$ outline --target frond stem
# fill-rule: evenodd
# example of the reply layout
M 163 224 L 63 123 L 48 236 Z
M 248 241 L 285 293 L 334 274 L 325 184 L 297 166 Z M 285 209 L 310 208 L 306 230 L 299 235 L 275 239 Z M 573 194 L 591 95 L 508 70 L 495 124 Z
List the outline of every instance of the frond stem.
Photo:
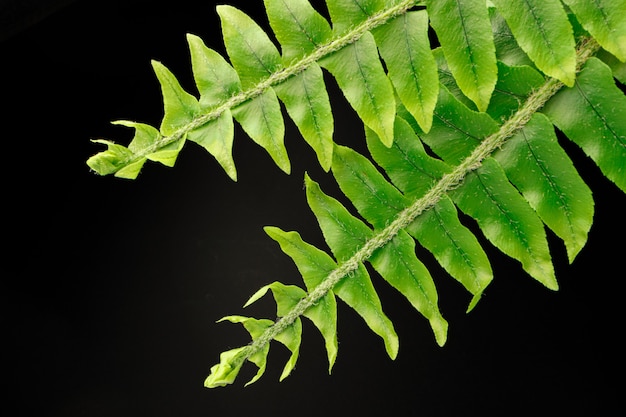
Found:
M 273 87 L 300 73 L 324 58 L 359 40 L 364 34 L 388 22 L 392 19 L 408 12 L 411 8 L 421 4 L 422 0 L 404 0 L 396 5 L 373 15 L 360 24 L 352 28 L 340 36 L 331 40 L 317 48 L 311 53 L 267 77 L 252 87 L 233 96 L 221 104 L 213 108 L 208 112 L 197 116 L 192 121 L 178 129 L 169 136 L 164 136 L 149 146 L 136 152 L 123 162 L 122 166 L 126 166 L 151 154 L 162 148 L 183 138 L 190 132 L 220 117 L 223 112 L 234 108 L 260 95 L 268 89 Z
M 357 269 L 359 265 L 369 259 L 375 251 L 383 247 L 401 231 L 409 225 L 421 214 L 434 206 L 449 192 L 459 186 L 467 175 L 481 166 L 483 161 L 526 125 L 537 111 L 564 86 L 562 82 L 549 77 L 544 84 L 531 95 L 517 112 L 500 126 L 499 131 L 487 137 L 475 148 L 473 152 L 452 171 L 444 176 L 423 196 L 397 215 L 393 221 L 369 240 L 346 261 L 328 275 L 324 281 L 299 302 L 289 313 L 282 317 L 243 350 L 231 363 L 235 366 L 242 363 L 261 349 L 289 326 L 309 308 L 313 306 L 339 283 L 344 278 Z M 585 62 L 599 50 L 599 45 L 591 38 L 585 38 L 579 45 L 577 52 L 577 72 L 581 69 Z

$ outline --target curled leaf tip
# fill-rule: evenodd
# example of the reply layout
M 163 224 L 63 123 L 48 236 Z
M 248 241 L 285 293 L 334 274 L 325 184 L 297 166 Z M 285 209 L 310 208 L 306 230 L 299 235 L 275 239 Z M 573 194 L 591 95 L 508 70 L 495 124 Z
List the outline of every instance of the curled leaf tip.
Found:
M 222 387 L 233 383 L 237 376 L 242 366 L 243 362 L 237 363 L 235 359 L 245 348 L 241 347 L 224 352 L 220 356 L 220 363 L 211 367 L 209 376 L 205 379 L 204 386 L 210 388 Z

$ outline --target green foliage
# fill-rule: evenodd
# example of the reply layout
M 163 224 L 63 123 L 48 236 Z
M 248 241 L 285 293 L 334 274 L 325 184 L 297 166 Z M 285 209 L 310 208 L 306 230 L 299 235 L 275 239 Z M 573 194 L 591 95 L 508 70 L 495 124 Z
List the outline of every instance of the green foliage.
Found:
M 292 372 L 299 354 L 303 316 L 311 321 L 324 337 L 330 372 L 337 356 L 337 297 L 357 312 L 381 339 L 390 358 L 397 357 L 399 340 L 372 283 L 367 263 L 429 321 L 437 344 L 445 344 L 448 324 L 438 308 L 438 292 L 428 269 L 416 255 L 416 244 L 426 249 L 470 293 L 468 311 L 475 307 L 493 276 L 487 253 L 474 232 L 462 222 L 459 211 L 473 219 L 481 233 L 495 247 L 518 262 L 530 276 L 551 290 L 558 288 L 545 228 L 563 240 L 571 263 L 587 241 L 594 213 L 592 194 L 557 139 L 554 125 L 596 162 L 603 174 L 626 193 L 626 98 L 615 82 L 626 80 L 626 0 L 563 0 L 490 1 L 478 0 L 327 0 L 330 23 L 305 0 L 264 0 L 269 22 L 281 51 L 257 23 L 241 11 L 229 6 L 217 7 L 229 62 L 193 35 L 188 35 L 193 74 L 200 98 L 185 91 L 171 72 L 158 62 L 152 63 L 163 94 L 164 116 L 159 129 L 138 122 L 115 122 L 136 131 L 128 147 L 98 139 L 108 148 L 87 161 L 95 172 L 135 179 L 147 159 L 171 166 L 187 140 L 198 143 L 213 155 L 231 179 L 237 180 L 232 151 L 235 120 L 284 172 L 290 172 L 290 162 L 284 144 L 284 123 L 281 102 L 326 171 L 330 170 L 340 188 L 359 213 L 353 213 L 307 175 L 305 179 L 307 202 L 317 219 L 330 253 L 304 242 L 298 233 L 268 226 L 265 231 L 293 261 L 303 278 L 305 288 L 274 282 L 256 292 L 245 306 L 271 292 L 276 303 L 276 321 L 235 315 L 221 319 L 243 325 L 253 339 L 249 345 L 224 352 L 204 384 L 209 388 L 232 383 L 246 360 L 259 367 L 252 384 L 264 373 L 271 341 L 276 340 L 292 352 L 280 380 Z M 330 73 L 364 124 L 369 158 L 333 142 L 333 119 L 323 71 Z M 430 47 L 429 22 L 441 46 Z

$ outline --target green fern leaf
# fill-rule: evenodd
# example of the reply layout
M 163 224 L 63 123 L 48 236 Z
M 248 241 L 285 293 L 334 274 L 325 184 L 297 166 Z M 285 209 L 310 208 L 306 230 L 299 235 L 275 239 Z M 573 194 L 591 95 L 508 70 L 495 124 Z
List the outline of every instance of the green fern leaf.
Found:
M 421 197 L 430 189 L 447 173 L 451 171 L 452 167 L 439 159 L 428 155 L 422 142 L 409 123 L 403 118 L 398 116 L 395 121 L 394 132 L 394 145 L 388 148 L 380 146 L 378 139 L 373 131 L 366 129 L 366 139 L 368 148 L 374 159 L 388 174 L 393 184 L 403 192 L 406 197 L 413 199 Z
M 485 253 L 475 237 L 467 228 L 460 223 L 455 206 L 449 198 L 443 198 L 430 210 L 424 213 L 407 226 L 406 231 L 432 253 L 445 270 L 462 284 L 474 296 L 467 311 L 472 309 L 479 300 L 484 290 L 491 281 L 493 276 L 490 264 Z M 390 148 L 381 147 L 378 140 L 372 138 L 373 132 L 367 131 L 367 143 L 373 158 L 383 168 L 393 182 L 406 196 L 414 201 L 421 197 L 441 179 L 443 175 L 450 172 L 451 167 L 439 160 L 428 156 L 423 146 L 407 122 L 398 117 L 396 124 L 394 145 Z
M 327 170 L 331 163 L 333 124 L 328 98 L 318 66 L 324 67 L 336 76 L 344 94 L 368 127 L 374 130 L 387 146 L 391 145 L 395 113 L 394 92 L 424 132 L 429 132 L 437 88 L 431 57 L 425 39 L 424 25 L 427 13 L 442 45 L 450 71 L 448 79 L 481 110 L 487 110 L 497 78 L 496 56 L 509 65 L 529 64 L 524 49 L 543 73 L 571 84 L 574 71 L 573 32 L 562 7 L 557 1 L 523 3 L 529 5 L 518 14 L 509 2 L 498 2 L 498 8 L 490 7 L 478 0 L 426 2 L 427 11 L 409 11 L 421 2 L 417 0 L 346 0 L 327 2 L 333 27 L 306 1 L 265 0 L 270 24 L 283 50 L 282 56 L 264 31 L 244 13 L 230 6 L 219 6 L 225 45 L 234 69 L 221 57 L 192 35 L 188 36 L 194 75 L 200 95 L 199 106 L 193 96 L 185 92 L 165 67 L 155 63 L 167 106 L 160 138 L 147 147 L 128 152 L 116 146 L 114 151 L 107 141 L 96 141 L 107 145 L 107 151 L 88 160 L 90 167 L 103 175 L 114 174 L 128 166 L 119 176 L 134 178 L 148 156 L 163 148 L 178 149 L 183 138 L 199 143 L 216 158 L 231 178 L 236 179 L 236 171 L 232 157 L 229 113 L 233 115 L 252 139 L 262 146 L 283 171 L 290 172 L 290 164 L 284 145 L 284 123 L 275 94 L 285 104 L 285 108 L 317 155 L 322 167 Z M 595 3 L 595 8 L 571 0 L 572 8 L 589 31 L 596 34 L 608 49 L 621 56 L 616 48 L 623 34 L 620 4 L 624 1 Z M 599 15 L 605 16 L 606 30 L 599 29 Z M 384 72 L 376 47 L 381 54 L 390 73 Z M 624 64 L 612 62 L 618 77 Z M 512 32 L 499 15 L 504 14 Z M 450 83 L 443 82 L 454 93 Z M 466 97 L 456 96 L 462 103 Z
M 391 241 L 378 251 L 373 254 L 370 260 L 376 271 L 391 285 L 406 297 L 411 303 L 413 307 L 429 320 L 439 346 L 443 346 L 447 339 L 448 324 L 439 311 L 437 290 L 431 276 L 427 269 L 415 254 L 415 242 L 406 232 L 399 232 Z
M 552 125 L 544 115 L 537 113 L 519 133 L 510 139 L 507 146 L 493 156 L 502 165 L 509 179 L 521 192 L 546 225 L 551 229 L 565 242 L 571 263 L 587 241 L 587 235 L 593 220 L 593 201 L 591 192 L 576 171 L 568 156 L 558 144 Z
M 268 290 L 272 291 L 277 307 L 277 313 L 278 317 L 283 317 L 289 313 L 306 294 L 303 290 L 296 286 L 292 285 L 288 286 L 279 282 L 275 282 L 263 287 L 252 296 L 244 306 L 245 307 L 251 304 L 262 297 Z M 280 378 L 281 381 L 289 375 L 295 366 L 298 358 L 301 339 L 302 327 L 300 319 L 296 318 L 293 323 L 274 338 L 288 348 L 292 353 L 287 363 L 284 368 Z
M 626 167 L 624 163 L 626 156 L 626 121 L 623 116 L 626 105 L 626 96 L 618 89 L 613 80 L 611 71 L 606 65 L 596 58 L 591 58 L 580 73 L 574 87 L 562 90 L 546 105 L 544 111 L 557 127 L 565 133 L 567 137 L 579 145 L 589 157 L 593 159 L 607 178 L 611 179 L 622 191 L 626 192 Z
M 156 151 L 148 155 L 147 154 L 147 159 L 155 162 L 159 162 L 168 167 L 173 167 L 177 158 L 185 143 L 186 139 L 183 138 L 171 143 L 166 146 L 161 147 Z
M 430 321 L 438 343 L 444 345 L 447 334 L 447 323 L 442 317 L 437 305 L 437 292 L 430 273 L 416 257 L 413 239 L 405 232 L 401 232 L 378 252 L 374 253 L 370 261 L 374 267 L 386 281 L 408 298 L 412 305 Z M 337 147 L 335 151 L 335 161 L 333 165 L 333 173 L 341 189 L 355 206 L 361 215 L 377 229 L 382 230 L 387 225 L 388 219 L 397 217 L 409 204 L 397 189 L 387 182 L 383 177 L 367 159 L 349 148 Z
M 227 321 L 234 323 L 241 323 L 251 336 L 253 340 L 258 339 L 263 335 L 265 331 L 273 325 L 273 321 L 266 319 L 258 319 L 235 315 L 224 317 L 217 322 Z M 255 364 L 258 368 L 256 375 L 251 380 L 246 383 L 246 385 L 250 385 L 259 379 L 265 372 L 270 345 L 266 344 L 263 348 L 257 351 L 248 357 L 247 360 Z M 240 366 L 232 368 L 238 372 Z M 234 353 L 240 353 L 241 351 L 235 349 Z M 216 385 L 220 383 L 215 380 Z
M 573 85 L 576 71 L 576 58 L 573 31 L 562 5 L 559 0 L 492 0 L 499 12 L 503 15 L 519 45 L 528 55 L 541 71 L 569 86 Z
M 395 100 L 392 85 L 384 71 L 380 61 L 374 37 L 368 32 L 352 45 L 346 47 L 321 61 L 320 64 L 330 72 L 336 79 L 346 98 L 366 125 L 376 132 L 384 143 L 389 147 L 393 141 L 393 120 L 395 116 Z
M 240 78 L 243 89 L 248 88 L 267 78 L 277 71 L 282 68 L 282 61 L 278 51 L 265 32 L 250 18 L 242 12 L 231 6 L 218 6 L 217 10 L 221 19 L 225 45 L 232 64 Z M 266 149 L 277 165 L 286 173 L 290 173 L 290 164 L 284 144 L 284 123 L 278 99 L 273 89 L 267 89 L 258 96 L 242 104 L 233 110 L 233 115 L 250 137 L 257 143 Z
M 142 165 L 147 155 L 162 147 L 166 147 L 197 130 L 202 131 L 188 137 L 203 146 L 215 157 L 232 179 L 236 179 L 236 172 L 232 158 L 232 141 L 228 133 L 225 113 L 231 113 L 252 139 L 266 150 L 282 171 L 290 172 L 290 163 L 284 147 L 284 123 L 279 111 L 281 107 L 273 96 L 277 93 L 305 139 L 314 149 L 323 168 L 328 171 L 331 161 L 333 125 L 326 90 L 323 86 L 318 65 L 324 62 L 336 70 L 345 94 L 360 116 L 390 144 L 393 137 L 383 133 L 391 127 L 394 114 L 393 91 L 389 80 L 384 72 L 370 31 L 405 13 L 417 4 L 417 0 L 385 2 L 347 1 L 343 4 L 331 2 L 336 22 L 332 30 L 324 18 L 311 7 L 309 1 L 301 0 L 286 3 L 282 0 L 266 0 L 266 5 L 272 28 L 283 49 L 282 56 L 264 31 L 246 14 L 231 6 L 218 6 L 226 48 L 233 67 L 215 52 L 205 47 L 199 39 L 192 35 L 188 36 L 195 81 L 200 93 L 200 111 L 189 122 L 161 137 L 148 148 L 128 152 L 117 146 L 113 152 L 106 141 L 108 150 L 89 159 L 89 166 L 101 175 L 114 174 L 127 165 L 133 165 L 131 172 Z M 342 55 L 356 61 L 343 68 L 337 57 Z M 362 72 L 354 83 L 348 73 L 357 67 Z M 363 12 L 349 15 L 344 13 L 356 7 Z M 210 124 L 218 118 L 224 118 L 218 123 Z M 132 179 L 137 175 L 121 174 Z M 345 23 L 345 31 L 337 30 Z M 370 90 L 358 91 L 366 85 Z
M 509 256 L 520 261 L 527 272 L 547 287 L 555 290 L 559 287 L 556 281 L 543 225 L 535 213 L 508 181 L 503 170 L 497 162 L 489 158 L 485 160 L 480 168 L 469 176 L 459 188 L 451 193 L 452 198 L 462 211 L 474 218 L 487 238 L 497 247 Z
M 234 129 L 233 116 L 229 110 L 224 110 L 221 116 L 209 122 L 205 125 L 189 133 L 187 137 L 189 140 L 198 144 L 208 151 L 219 163 L 232 180 L 237 181 L 237 174 L 235 165 L 232 154 L 234 134 Z
M 231 6 L 222 5 L 217 7 L 217 12 L 221 20 L 225 47 L 232 64 L 241 80 L 244 89 L 255 85 L 261 80 L 270 76 L 282 67 L 281 57 L 275 46 L 264 31 L 246 14 Z
M 165 115 L 161 124 L 160 131 L 165 135 L 170 135 L 176 132 L 180 128 L 191 122 L 200 111 L 200 107 L 196 98 L 183 90 L 175 76 L 163 65 L 156 61 L 152 61 L 153 68 L 161 86 L 165 111 Z
M 131 179 L 135 179 L 140 171 L 147 158 L 145 157 L 138 159 L 127 165 L 119 163 L 133 157 L 134 150 L 148 148 L 158 141 L 161 136 L 158 130 L 149 125 L 127 121 L 118 121 L 113 123 L 135 129 L 135 135 L 131 142 L 127 148 L 109 141 L 103 140 L 96 140 L 95 142 L 107 144 L 108 150 L 89 159 L 87 163 L 94 171 L 101 172 L 114 173 L 116 177 Z
M 409 202 L 397 189 L 387 182 L 371 163 L 365 158 L 349 148 L 337 146 L 334 153 L 333 173 L 342 191 L 352 202 L 363 217 L 377 230 L 385 227 L 389 219 L 394 217 L 408 206 Z
M 326 2 L 327 6 L 333 26 L 333 29 L 336 34 L 344 34 L 352 28 L 364 22 L 384 9 L 386 5 L 386 0 L 334 0 Z
M 279 102 L 276 94 L 273 89 L 268 89 L 260 95 L 244 103 L 233 109 L 233 116 L 246 132 L 253 140 L 267 151 L 277 165 L 286 173 L 290 173 L 291 167 L 284 143 L 284 135 L 285 131 L 284 122 Z
M 124 166 L 115 173 L 116 177 L 129 178 L 135 178 L 146 159 L 163 164 L 170 167 L 174 166 L 176 160 L 180 151 L 184 145 L 186 139 L 181 139 L 163 147 L 156 147 L 155 151 L 147 154 L 144 158 L 135 161 L 131 164 Z M 116 152 L 123 157 L 132 157 L 137 149 L 149 149 L 159 142 L 162 136 L 157 129 L 145 124 L 128 121 L 119 121 L 112 123 L 136 129 L 135 130 L 135 135 L 127 149 L 118 145 L 110 144 L 111 148 Z
M 128 165 L 125 160 L 133 158 L 133 154 L 128 148 L 107 140 L 97 139 L 92 142 L 107 145 L 107 150 L 93 156 L 88 159 L 87 164 L 91 169 L 103 175 L 114 174 L 116 177 L 128 179 L 135 179 L 138 175 L 146 159 L 145 157 L 134 161 Z
M 387 67 L 389 77 L 402 103 L 412 115 L 423 130 L 428 133 L 432 124 L 433 114 L 438 94 L 438 83 L 436 62 L 430 49 L 428 35 L 428 14 L 424 11 L 415 11 L 401 16 L 374 31 L 376 42 Z
M 622 0 L 596 0 L 592 2 L 581 0 L 564 0 L 564 3 L 570 7 L 574 12 L 584 28 L 594 37 L 601 46 L 614 55 L 621 61 L 626 61 L 626 27 L 623 22 L 626 21 L 626 1 Z
M 189 46 L 194 80 L 200 94 L 200 105 L 207 108 L 212 108 L 240 93 L 242 90 L 241 82 L 237 73 L 226 61 L 221 55 L 206 46 L 200 38 L 192 34 L 188 34 L 187 39 Z
M 336 200 L 323 193 L 318 184 L 306 177 L 307 200 L 317 219 L 326 241 L 340 264 L 349 259 L 372 235 L 372 231 L 363 223 L 352 215 Z M 343 301 L 360 314 L 371 329 L 383 339 L 388 354 L 392 359 L 396 357 L 398 349 L 398 338 L 391 322 L 383 312 L 381 304 L 372 284 L 368 273 L 362 263 L 357 263 L 352 270 L 348 279 L 343 279 L 332 289 Z
M 489 13 L 493 34 L 496 51 L 496 57 L 499 63 L 503 63 L 509 66 L 522 65 L 533 66 L 533 62 L 519 45 L 515 38 L 502 14 L 494 7 L 489 7 Z M 501 74 L 498 71 L 498 76 Z
M 402 210 L 386 222 L 382 230 L 372 230 L 352 215 L 337 201 L 321 192 L 318 185 L 307 177 L 307 199 L 317 218 L 326 240 L 340 263 L 314 290 L 300 300 L 286 316 L 265 332 L 264 337 L 268 342 L 293 322 L 319 299 L 354 279 L 362 279 L 363 262 L 369 260 L 385 279 L 390 276 L 403 282 L 414 284 L 421 269 L 413 250 L 413 241 L 405 232 L 426 213 L 431 212 L 449 194 L 461 208 L 476 219 L 486 237 L 507 254 L 521 261 L 528 273 L 553 290 L 557 287 L 541 220 L 526 201 L 509 182 L 502 167 L 490 155 L 500 148 L 521 158 L 526 150 L 517 146 L 503 147 L 504 142 L 515 144 L 516 137 L 525 134 L 529 136 L 533 129 L 541 130 L 542 124 L 531 117 L 563 84 L 549 80 L 531 95 L 522 107 L 494 133 L 480 140 L 470 154 L 457 165 L 451 168 L 427 155 L 420 146 L 402 148 L 402 140 L 397 137 L 392 148 L 387 148 L 374 138 L 367 141 L 378 146 L 380 160 L 393 162 L 391 167 L 409 162 L 414 165 L 413 172 L 427 177 L 432 186 L 406 208 L 407 200 L 388 184 L 366 159 L 347 148 L 337 147 L 332 169 L 341 187 L 362 214 L 373 224 L 383 223 L 376 213 L 364 209 L 369 205 L 384 205 L 383 201 L 392 202 L 393 211 Z M 351 305 L 362 296 L 362 288 L 351 288 Z M 251 350 L 243 357 L 251 357 L 267 343 L 253 343 Z M 397 286 L 407 296 L 416 285 Z M 396 148 L 401 150 L 395 158 L 383 153 Z M 219 369 L 238 366 L 238 360 L 230 364 L 221 364 Z M 424 170 L 424 161 L 430 162 L 431 169 Z M 410 279 L 401 279 L 405 271 L 409 271 Z M 408 128 L 408 124 L 398 121 L 396 125 Z M 515 181 L 514 169 L 509 169 L 512 180 Z M 381 317 L 382 310 L 376 307 L 376 316 Z M 397 181 L 409 180 L 400 174 Z M 473 298 L 470 308 L 476 303 L 477 297 Z M 418 309 L 424 310 L 424 305 L 417 304 Z M 402 136 L 398 127 L 396 137 Z M 537 155 L 547 156 L 543 150 Z M 412 265 L 403 271 L 403 265 Z M 396 177 L 391 169 L 390 178 Z M 409 154 L 419 155 L 410 159 Z M 557 180 L 554 184 L 565 184 Z
M 309 318 L 324 338 L 330 373 L 337 356 L 337 296 L 360 315 L 371 330 L 381 338 L 391 359 L 398 354 L 398 337 L 373 284 L 366 262 L 428 320 L 439 345 L 445 344 L 448 324 L 438 309 L 439 295 L 429 270 L 415 253 L 417 243 L 429 251 L 440 265 L 473 295 L 467 311 L 475 306 L 494 275 L 478 233 L 482 233 L 491 244 L 513 259 L 532 277 L 550 289 L 558 289 L 544 227 L 551 229 L 564 243 L 571 263 L 584 245 L 593 219 L 593 197 L 556 137 L 552 123 L 594 160 L 606 177 L 626 192 L 626 124 L 623 118 L 626 98 L 613 79 L 625 80 L 626 7 L 624 0 L 566 1 L 567 12 L 559 0 L 483 0 L 327 0 L 331 24 L 305 0 L 264 0 L 270 26 L 279 45 L 244 12 L 230 6 L 217 7 L 229 62 L 194 35 L 187 35 L 198 98 L 185 91 L 173 74 L 160 62 L 152 62 L 163 95 L 164 115 L 159 128 L 136 122 L 115 122 L 135 130 L 128 148 L 99 138 L 107 149 L 87 161 L 97 173 L 135 179 L 147 159 L 173 166 L 185 142 L 192 141 L 206 149 L 235 181 L 237 174 L 232 154 L 235 119 L 251 139 L 263 147 L 285 173 L 292 169 L 284 144 L 285 127 L 281 102 L 326 171 L 331 170 L 339 188 L 356 209 L 359 218 L 305 175 L 306 197 L 332 255 L 303 241 L 299 234 L 267 226 L 265 231 L 295 263 L 306 288 L 272 282 L 254 293 L 244 308 L 270 292 L 276 303 L 277 321 L 232 315 L 219 320 L 242 324 L 253 340 L 249 345 L 224 352 L 204 384 L 210 388 L 232 383 L 246 360 L 259 368 L 249 385 L 264 374 L 272 339 L 292 352 L 279 379 L 290 375 L 299 356 L 302 330 L 301 316 Z M 333 142 L 334 123 L 323 70 L 329 71 L 363 124 L 370 158 Z M 429 20 L 442 46 L 431 50 L 428 33 Z M 475 230 L 462 223 L 457 208 L 470 217 L 479 226 Z
M 210 376 L 206 378 L 204 385 L 208 388 L 213 388 L 225 386 L 233 383 L 238 375 L 243 365 L 244 361 L 237 360 L 246 354 L 246 347 L 241 347 L 222 352 L 220 355 L 220 362 L 210 368 Z
M 332 30 L 327 20 L 315 10 L 307 0 L 264 0 L 270 25 L 276 36 L 282 48 L 283 61 L 288 64 L 312 53 L 316 49 L 327 43 L 332 38 Z
M 596 57 L 600 59 L 607 65 L 611 68 L 614 77 L 622 84 L 626 85 L 626 62 L 622 62 L 618 60 L 615 56 L 601 49 L 596 56 Z
M 489 18 L 485 2 L 481 0 L 426 0 L 431 23 L 437 34 L 450 69 L 456 81 L 464 94 L 474 102 L 479 110 L 484 111 L 487 107 L 497 80 L 497 71 L 495 49 Z
M 541 74 L 532 68 L 526 65 L 518 66 L 511 66 L 507 65 L 502 62 L 498 62 L 498 72 L 499 76 L 487 113 L 496 121 L 501 122 L 509 118 L 524 102 L 532 92 L 540 87 L 545 81 Z
M 284 368 L 280 376 L 279 381 L 283 380 L 288 376 L 294 368 L 299 355 L 299 351 L 301 340 L 302 325 L 299 318 L 294 321 L 294 323 L 285 330 L 276 336 L 275 339 L 284 345 L 284 346 L 291 351 L 291 355 Z
M 439 156 L 446 162 L 454 164 L 459 162 L 466 158 L 484 138 L 498 131 L 498 124 L 486 113 L 478 113 L 468 108 L 453 96 L 447 88 L 441 85 L 432 128 L 428 134 L 421 134 L 420 138 Z
M 330 103 L 324 82 L 322 70 L 317 64 L 313 63 L 301 73 L 275 87 L 278 96 L 285 105 L 287 111 L 298 127 L 303 137 L 316 153 L 319 161 L 324 170 L 328 171 L 332 162 L 333 136 L 334 123 Z M 265 0 L 266 7 L 270 24 L 282 48 L 282 59 L 287 64 L 311 53 L 322 44 L 326 43 L 331 36 L 331 29 L 327 21 L 304 0 L 293 1 L 277 0 Z M 290 12 L 284 14 L 285 9 Z
M 313 246 L 304 242 L 297 232 L 285 232 L 275 227 L 265 227 L 265 232 L 280 245 L 283 252 L 292 258 L 302 276 L 308 291 L 312 291 L 322 284 L 324 280 L 337 266 L 329 255 Z M 304 316 L 310 319 L 318 329 L 324 338 L 328 359 L 330 373 L 335 362 L 338 350 L 337 335 L 337 321 L 336 300 L 333 292 L 329 290 L 319 301 L 304 312 Z
M 317 64 L 313 64 L 300 74 L 277 86 L 275 89 L 281 100 L 285 105 L 287 112 L 298 127 L 303 137 L 316 153 L 321 166 L 325 171 L 329 171 L 332 160 L 334 122 L 329 99 L 324 82 L 322 70 Z
M 241 92 L 241 83 L 235 70 L 216 52 L 208 48 L 200 38 L 194 35 L 188 34 L 187 36 L 191 57 L 194 79 L 200 95 L 199 105 L 203 108 L 211 108 Z M 232 154 L 234 134 L 234 125 L 230 109 L 226 109 L 218 117 L 188 135 L 189 140 L 197 143 L 206 149 L 218 161 L 230 178 L 236 181 L 237 177 L 236 169 Z

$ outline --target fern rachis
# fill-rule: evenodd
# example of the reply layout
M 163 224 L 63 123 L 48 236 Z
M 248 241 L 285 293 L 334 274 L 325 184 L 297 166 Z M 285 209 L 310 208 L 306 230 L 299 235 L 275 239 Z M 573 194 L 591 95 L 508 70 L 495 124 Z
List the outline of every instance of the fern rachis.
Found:
M 617 114 L 626 109 L 625 97 L 611 82 L 621 74 L 622 45 L 613 39 L 625 39 L 624 18 L 620 12 L 623 1 L 602 1 L 594 8 L 572 0 L 565 2 L 595 40 L 578 27 L 579 48 L 575 51 L 573 31 L 560 1 L 528 2 L 519 16 L 506 1 L 488 9 L 478 0 L 426 2 L 426 9 L 412 10 L 417 1 L 337 0 L 327 2 L 333 28 L 304 0 L 265 0 L 270 22 L 283 49 L 282 57 L 264 32 L 243 13 L 226 5 L 219 8 L 227 48 L 233 67 L 194 36 L 188 36 L 200 100 L 185 92 L 165 66 L 154 62 L 165 100 L 165 117 L 160 129 L 132 122 L 121 122 L 137 131 L 128 149 L 104 140 L 109 149 L 88 161 L 99 173 L 135 178 L 147 158 L 172 165 L 185 140 L 197 141 L 213 154 L 233 180 L 236 176 L 231 154 L 233 116 L 287 173 L 290 164 L 284 148 L 279 98 L 317 154 L 323 169 L 331 169 L 341 188 L 371 228 L 322 191 L 312 179 L 306 178 L 308 200 L 334 257 L 302 241 L 297 233 L 268 227 L 266 231 L 297 264 L 308 290 L 273 282 L 251 297 L 249 304 L 271 290 L 276 300 L 279 319 L 275 322 L 231 315 L 223 319 L 243 324 L 253 338 L 251 345 L 224 352 L 205 384 L 211 387 L 231 383 L 247 359 L 260 368 L 252 383 L 263 374 L 270 342 L 277 339 L 293 353 L 280 379 L 287 376 L 295 364 L 300 347 L 301 315 L 310 318 L 325 338 L 330 368 L 336 355 L 335 294 L 349 304 L 384 341 L 390 357 L 397 355 L 397 335 L 382 309 L 363 264 L 368 261 L 429 320 L 439 344 L 445 343 L 447 325 L 437 308 L 437 293 L 428 272 L 414 254 L 414 239 L 430 250 L 444 267 L 472 293 L 472 309 L 491 278 L 489 264 L 473 236 L 456 219 L 456 207 L 475 218 L 486 237 L 503 252 L 520 261 L 527 272 L 552 290 L 558 288 L 543 228 L 545 224 L 565 241 L 571 261 L 584 244 L 592 213 L 590 193 L 549 133 L 553 122 L 593 158 L 608 178 L 625 190 L 625 126 Z M 372 158 L 392 178 L 389 184 L 366 157 L 332 143 L 332 123 L 321 129 L 319 121 L 329 114 L 320 67 L 330 72 L 365 125 Z M 426 213 L 433 213 L 448 237 L 428 242 L 420 228 L 426 225 Z M 429 17 L 443 46 L 430 54 L 424 48 L 425 18 Z M 613 71 L 594 56 L 601 46 L 614 53 Z M 418 166 L 429 178 L 419 191 L 402 176 L 415 177 Z M 398 39 L 407 41 L 399 50 L 424 59 L 424 66 L 416 66 L 416 59 L 402 60 L 395 50 Z M 580 124 L 592 124 L 607 142 L 597 144 Z M 598 11 L 610 26 L 611 36 L 597 26 Z M 579 120 L 567 118 L 567 104 L 576 103 Z M 554 20 L 553 30 L 534 33 L 525 26 L 542 28 Z M 439 71 L 440 88 L 423 83 Z M 450 261 L 445 239 L 455 247 L 457 257 Z M 528 154 L 533 163 L 522 166 L 515 160 Z M 287 28 L 295 24 L 297 36 L 290 38 Z M 449 28 L 445 24 L 452 15 L 460 17 Z M 531 172 L 539 172 L 536 180 L 524 181 Z M 420 143 L 425 143 L 436 156 L 428 155 Z M 405 133 L 407 145 L 396 145 Z M 604 96 L 612 108 L 601 107 Z M 479 193 L 487 206 L 478 206 Z M 387 67 L 381 66 L 377 47 Z M 438 91 L 437 105 L 431 100 Z
M 395 237 L 421 214 L 438 203 L 441 198 L 459 185 L 469 173 L 479 168 L 484 160 L 488 157 L 508 139 L 525 126 L 530 119 L 562 86 L 561 82 L 551 79 L 532 95 L 514 116 L 506 121 L 498 132 L 487 138 L 477 147 L 472 154 L 468 157 L 451 172 L 443 176 L 440 181 L 424 195 L 403 211 L 387 226 L 369 240 L 355 253 L 338 268 L 332 271 L 321 284 L 299 301 L 297 305 L 286 315 L 282 317 L 236 356 L 229 359 L 228 367 L 238 368 L 244 361 L 264 347 L 278 335 L 284 331 L 299 317 L 308 309 L 315 304 L 336 286 L 338 282 L 355 270 L 364 262 L 372 257 L 373 253 L 384 246 Z M 587 41 L 579 51 L 579 64 L 582 65 L 598 48 L 597 44 Z M 219 377 L 224 377 L 216 367 L 212 372 Z M 556 290 L 556 280 L 552 283 L 544 283 Z M 207 386 L 213 386 L 213 380 L 207 379 Z M 310 180 L 307 180 L 310 187 Z

